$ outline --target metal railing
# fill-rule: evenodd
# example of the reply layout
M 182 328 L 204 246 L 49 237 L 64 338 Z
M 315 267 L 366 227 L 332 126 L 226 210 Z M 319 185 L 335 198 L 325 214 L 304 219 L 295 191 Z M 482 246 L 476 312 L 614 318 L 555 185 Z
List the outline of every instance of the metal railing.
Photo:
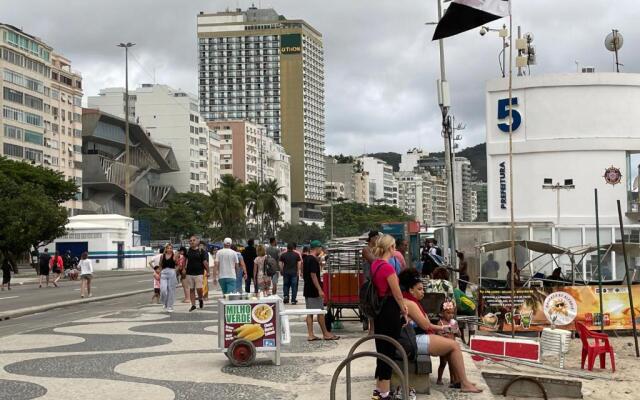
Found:
M 374 334 L 359 339 L 351 348 L 346 358 L 338 366 L 333 375 L 330 388 L 330 400 L 335 400 L 335 392 L 337 381 L 342 370 L 346 367 L 346 399 L 351 400 L 351 362 L 356 359 L 366 357 L 373 357 L 383 361 L 388 364 L 401 379 L 402 391 L 403 400 L 409 400 L 409 387 L 408 378 L 409 374 L 408 363 L 408 357 L 403 347 L 394 339 L 385 335 Z M 398 351 L 402 355 L 403 365 L 402 371 L 395 361 L 389 357 L 380 353 L 371 351 L 355 353 L 356 350 L 361 344 L 370 340 L 377 340 L 386 341 L 394 345 Z

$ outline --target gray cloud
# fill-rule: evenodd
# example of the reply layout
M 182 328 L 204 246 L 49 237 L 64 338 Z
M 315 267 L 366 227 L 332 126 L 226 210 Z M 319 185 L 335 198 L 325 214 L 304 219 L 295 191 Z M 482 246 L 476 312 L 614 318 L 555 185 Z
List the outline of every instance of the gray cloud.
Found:
M 430 40 L 433 28 L 423 23 L 435 20 L 436 1 L 296 0 L 272 0 L 254 2 L 264 7 L 272 6 L 287 18 L 303 18 L 323 33 L 325 42 L 327 151 L 357 154 L 366 151 L 403 151 L 417 145 L 434 152 L 441 149 L 440 114 L 437 105 L 435 80 L 439 77 L 438 46 Z M 71 60 L 74 68 L 83 72 L 85 95 L 95 95 L 101 87 L 123 86 L 123 53 L 115 44 L 121 41 L 137 42 L 130 64 L 130 85 L 136 85 L 154 80 L 197 93 L 196 15 L 200 11 L 214 11 L 251 5 L 246 1 L 113 0 L 108 2 L 77 0 L 54 1 L 43 0 L 24 0 L 20 5 L 3 9 L 2 21 L 21 27 L 27 32 L 40 37 Z M 612 71 L 612 57 L 603 47 L 603 38 L 611 28 L 619 28 L 625 37 L 625 46 L 620 53 L 625 71 L 635 71 L 640 61 L 633 42 L 640 37 L 640 28 L 637 23 L 640 7 L 633 0 L 619 0 L 614 3 L 595 0 L 538 0 L 534 1 L 514 0 L 514 24 L 534 33 L 539 65 L 532 67 L 532 73 L 575 72 L 575 60 L 603 71 Z M 468 128 L 463 132 L 463 147 L 484 141 L 484 93 L 486 80 L 499 77 L 498 58 L 501 42 L 495 33 L 482 37 L 474 30 L 445 41 L 447 77 L 451 84 L 453 112 Z M 505 18 L 490 25 L 496 27 L 509 22 Z

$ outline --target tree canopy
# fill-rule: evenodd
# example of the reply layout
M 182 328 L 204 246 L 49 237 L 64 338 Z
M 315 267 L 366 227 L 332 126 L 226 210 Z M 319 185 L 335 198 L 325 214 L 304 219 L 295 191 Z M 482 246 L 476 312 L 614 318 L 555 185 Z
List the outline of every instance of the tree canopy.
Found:
M 139 210 L 136 215 L 137 219 L 145 220 L 149 222 L 151 227 L 151 237 L 157 239 L 161 239 L 182 238 L 192 234 L 204 235 L 208 228 L 207 217 L 208 208 L 207 205 L 209 201 L 208 196 L 198 193 L 179 193 L 172 196 L 167 202 L 166 207 L 162 208 L 144 208 Z
M 74 182 L 66 180 L 62 173 L 24 162 L 19 162 L 0 157 L 0 185 L 3 189 L 0 193 L 0 208 L 3 212 L 0 217 L 0 251 L 4 257 L 10 252 L 16 255 L 28 251 L 31 246 L 37 247 L 48 243 L 65 234 L 65 225 L 68 221 L 67 211 L 62 207 L 62 203 L 73 198 L 79 190 Z
M 278 201 L 287 199 L 276 180 L 268 180 L 262 183 L 253 182 L 245 183 L 231 175 L 222 175 L 219 187 L 206 194 L 198 193 L 185 193 L 177 194 L 167 201 L 166 208 L 142 208 L 136 215 L 137 219 L 145 220 L 151 223 L 151 236 L 153 240 L 179 239 L 191 234 L 196 234 L 217 239 L 228 237 L 239 239 L 250 236 L 262 239 L 272 235 L 278 228 L 282 220 L 282 213 Z
M 367 231 L 374 229 L 380 229 L 381 224 L 387 222 L 402 222 L 411 220 L 413 218 L 398 208 L 385 205 L 367 205 L 356 203 L 340 203 L 333 205 L 334 236 L 340 237 L 358 236 Z M 330 233 L 331 227 L 331 212 L 325 212 L 325 230 Z
M 291 224 L 287 223 L 278 231 L 278 236 L 279 240 L 288 243 L 308 244 L 313 240 L 325 241 L 328 237 L 327 231 L 321 228 L 316 224 L 307 225 L 303 224 Z

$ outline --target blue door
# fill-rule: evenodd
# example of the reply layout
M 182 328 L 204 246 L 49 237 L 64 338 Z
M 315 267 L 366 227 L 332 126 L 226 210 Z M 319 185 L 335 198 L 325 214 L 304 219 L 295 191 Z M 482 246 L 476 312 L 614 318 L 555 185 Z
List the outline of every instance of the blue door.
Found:
M 56 242 L 56 251 L 58 251 L 60 255 L 64 255 L 68 250 L 71 252 L 71 256 L 80 259 L 81 254 L 86 251 L 88 251 L 88 242 Z

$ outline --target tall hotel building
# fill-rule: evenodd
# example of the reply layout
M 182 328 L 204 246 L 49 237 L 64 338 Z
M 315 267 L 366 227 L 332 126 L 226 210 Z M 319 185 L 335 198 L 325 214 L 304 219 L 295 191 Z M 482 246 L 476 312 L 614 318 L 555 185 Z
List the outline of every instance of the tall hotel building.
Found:
M 260 9 L 252 7 L 244 11 L 240 10 L 212 13 L 200 13 L 197 17 L 197 31 L 199 42 L 199 92 L 201 113 L 207 121 L 246 120 L 265 126 L 269 135 L 282 145 L 291 157 L 291 199 L 294 210 L 298 209 L 300 219 L 310 220 L 320 218 L 320 211 L 315 212 L 314 205 L 325 202 L 324 186 L 325 178 L 324 154 L 325 146 L 324 119 L 324 62 L 322 34 L 302 20 L 288 20 L 271 9 Z
M 0 144 L 3 156 L 16 160 L 22 160 L 61 172 L 66 179 L 74 180 L 81 190 L 82 184 L 82 78 L 78 72 L 72 70 L 70 61 L 57 53 L 48 45 L 38 38 L 10 25 L 0 23 L 0 70 L 2 74 L 0 105 L 2 109 Z M 81 193 L 77 193 L 76 198 L 64 204 L 70 215 L 76 215 L 82 208 Z

